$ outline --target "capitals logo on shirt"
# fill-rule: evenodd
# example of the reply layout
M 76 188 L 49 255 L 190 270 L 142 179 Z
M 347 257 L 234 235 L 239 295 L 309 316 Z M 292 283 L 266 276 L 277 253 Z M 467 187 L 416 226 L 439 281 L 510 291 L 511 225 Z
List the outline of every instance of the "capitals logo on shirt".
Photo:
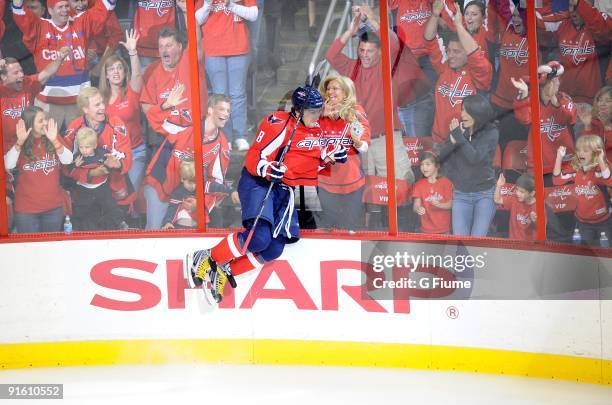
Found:
M 562 130 L 564 130 L 567 126 L 557 124 L 554 117 L 550 117 L 547 121 L 542 121 L 540 126 L 540 130 L 542 134 L 546 134 L 546 135 L 552 143 L 560 136 Z
M 23 169 L 25 171 L 30 171 L 35 172 L 41 170 L 46 175 L 48 175 L 54 170 L 55 166 L 58 166 L 58 161 L 55 156 L 55 155 L 51 158 L 47 152 L 42 159 L 24 164 Z
M 528 54 L 527 43 L 527 38 L 521 38 L 521 41 L 517 44 L 511 44 L 507 46 L 503 46 L 500 50 L 500 56 L 505 58 L 509 60 L 513 60 L 516 65 L 520 66 L 527 63 Z
M 454 107 L 459 103 L 461 103 L 463 98 L 473 94 L 473 90 L 470 90 L 467 83 L 462 83 L 462 77 L 458 77 L 454 83 L 450 85 L 442 84 L 438 87 L 438 91 L 443 97 L 447 97 L 451 106 Z
M 585 185 L 581 185 L 575 186 L 575 190 L 576 196 L 580 196 L 581 195 L 585 196 L 586 199 L 591 199 L 598 195 L 599 191 L 598 187 L 594 185 L 592 185 L 589 181 L 589 184 Z
M 22 114 L 22 113 L 26 108 L 26 98 L 22 96 L 22 105 L 18 107 L 12 106 L 14 107 L 9 107 L 4 110 L 3 113 L 4 116 L 7 116 L 13 119 L 20 118 Z
M 559 46 L 560 52 L 562 56 L 571 56 L 574 64 L 578 65 L 586 60 L 588 55 L 593 55 L 595 52 L 595 45 L 590 43 L 589 39 L 583 42 L 584 32 L 580 37 L 578 41 L 574 42 L 562 42 Z
M 527 225 L 531 223 L 531 220 L 528 214 L 517 213 L 516 218 L 517 223 L 518 223 L 522 225 Z
M 159 17 L 163 16 L 168 13 L 170 8 L 175 8 L 175 0 L 139 0 L 137 6 L 147 11 L 150 10 L 156 10 L 157 14 Z
M 433 204 L 442 202 L 443 198 L 443 196 L 437 192 L 434 193 L 426 197 L 424 200 Z
M 417 11 L 413 11 L 407 12 L 400 17 L 400 21 L 407 23 L 415 22 L 419 25 L 423 25 L 428 18 L 431 17 L 431 10 L 419 10 Z

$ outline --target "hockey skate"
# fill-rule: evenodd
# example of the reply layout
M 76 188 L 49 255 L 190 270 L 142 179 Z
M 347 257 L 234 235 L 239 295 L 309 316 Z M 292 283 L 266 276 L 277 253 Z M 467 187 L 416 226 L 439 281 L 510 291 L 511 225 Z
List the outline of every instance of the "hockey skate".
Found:
M 217 304 L 222 301 L 225 286 L 228 281 L 234 289 L 237 285 L 228 264 L 218 266 L 216 262 L 212 259 L 210 249 L 197 251 L 187 256 L 187 265 L 189 269 L 188 281 L 191 288 L 202 287 L 206 297 L 211 305 Z

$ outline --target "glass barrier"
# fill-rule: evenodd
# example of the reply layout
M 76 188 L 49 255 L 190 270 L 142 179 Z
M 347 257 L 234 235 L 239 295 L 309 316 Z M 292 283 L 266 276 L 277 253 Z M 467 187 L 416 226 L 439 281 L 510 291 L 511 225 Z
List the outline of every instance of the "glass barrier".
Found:
M 609 164 L 608 159 L 612 150 L 612 139 L 609 132 L 612 127 L 611 103 L 612 97 L 612 87 L 604 85 L 610 78 L 610 31 L 609 18 L 587 0 L 570 0 L 569 2 L 537 5 L 537 35 L 539 47 L 538 72 L 538 83 L 540 106 L 540 133 L 544 188 L 546 197 L 547 235 L 548 240 L 595 246 L 609 247 L 610 223 Z M 530 164 L 534 158 L 529 153 Z

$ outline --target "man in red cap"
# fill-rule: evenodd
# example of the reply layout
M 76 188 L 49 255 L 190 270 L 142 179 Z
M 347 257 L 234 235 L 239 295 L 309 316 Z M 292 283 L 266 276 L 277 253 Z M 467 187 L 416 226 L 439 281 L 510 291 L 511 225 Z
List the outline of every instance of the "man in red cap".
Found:
M 94 34 L 99 31 L 99 26 L 104 24 L 110 11 L 114 9 L 116 0 L 101 0 L 85 12 L 71 18 L 69 2 L 65 0 L 47 0 L 47 6 L 51 19 L 44 19 L 37 16 L 24 6 L 24 0 L 14 0 L 12 7 L 14 21 L 23 34 L 23 42 L 33 55 L 37 70 L 41 71 L 52 61 L 58 58 L 59 50 L 63 47 L 68 47 L 71 51 L 68 58 L 61 66 L 57 74 L 47 82 L 46 88 L 37 96 L 37 104 L 47 111 L 55 120 L 59 126 L 67 125 L 81 113 L 76 105 L 76 97 L 82 87 L 90 86 L 88 65 L 86 57 L 89 42 Z

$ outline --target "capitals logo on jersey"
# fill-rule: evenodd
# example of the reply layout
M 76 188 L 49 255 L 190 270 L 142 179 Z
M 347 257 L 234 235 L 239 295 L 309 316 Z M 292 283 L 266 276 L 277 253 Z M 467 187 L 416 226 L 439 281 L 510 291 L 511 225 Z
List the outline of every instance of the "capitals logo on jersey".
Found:
M 469 88 L 467 83 L 462 83 L 462 77 L 458 77 L 454 83 L 450 85 L 442 84 L 438 87 L 438 91 L 443 97 L 447 97 L 451 106 L 454 107 L 459 103 L 461 103 L 463 98 L 473 94 L 473 91 Z M 466 72 L 461 72 L 463 76 Z
M 599 194 L 599 189 L 596 185 L 592 185 L 590 181 L 589 184 L 585 185 L 576 185 L 574 189 L 576 196 L 584 195 L 586 199 L 591 199 L 593 198 Z
M 586 60 L 588 55 L 592 55 L 595 54 L 595 45 L 591 43 L 587 40 L 583 42 L 584 33 L 580 35 L 579 41 L 573 42 L 563 42 L 559 44 L 560 52 L 562 56 L 571 56 L 574 64 L 578 65 Z
M 541 122 L 540 128 L 540 132 L 546 135 L 551 142 L 554 142 L 561 134 L 561 132 L 567 127 L 564 125 L 560 125 L 556 123 L 554 115 L 547 120 Z
M 147 11 L 152 10 L 156 10 L 158 16 L 161 17 L 168 13 L 170 8 L 175 8 L 175 0 L 139 0 L 137 6 Z
M 434 193 L 426 197 L 424 200 L 433 204 L 434 203 L 438 203 L 442 202 L 443 198 L 443 196 L 437 192 Z
M 514 62 L 518 67 L 526 63 L 527 63 L 528 53 L 527 42 L 527 38 L 521 38 L 520 42 L 516 44 L 512 44 L 508 46 L 503 46 L 500 50 L 500 57 L 506 58 L 508 60 L 514 60 Z
M 22 99 L 21 106 L 14 106 L 6 108 L 3 112 L 3 115 L 11 118 L 14 119 L 20 118 L 22 114 L 25 110 L 27 106 L 26 98 L 22 96 Z
M 24 164 L 23 169 L 25 171 L 30 171 L 35 172 L 41 170 L 45 175 L 49 175 L 53 171 L 55 167 L 59 165 L 58 161 L 54 154 L 51 158 L 47 152 L 42 159 Z
M 407 12 L 400 17 L 400 21 L 408 23 L 415 22 L 419 25 L 423 25 L 431 15 L 431 11 L 427 9 L 425 10 L 411 11 Z

